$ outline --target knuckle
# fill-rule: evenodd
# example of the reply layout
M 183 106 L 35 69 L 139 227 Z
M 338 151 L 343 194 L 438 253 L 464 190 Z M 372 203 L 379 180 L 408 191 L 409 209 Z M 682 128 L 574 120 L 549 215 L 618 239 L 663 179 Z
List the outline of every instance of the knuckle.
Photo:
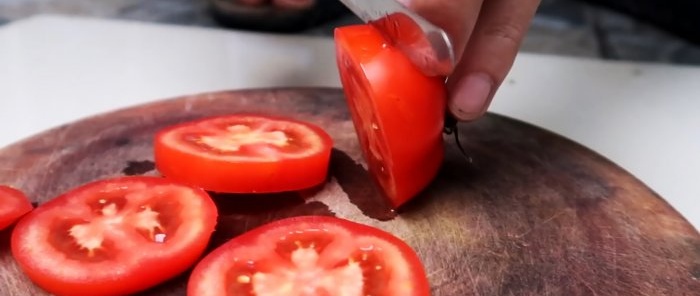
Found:
M 501 23 L 497 23 L 484 29 L 483 33 L 486 37 L 493 38 L 497 39 L 499 43 L 504 43 L 509 46 L 518 46 L 520 43 L 525 33 L 525 28 L 511 22 L 503 22 Z

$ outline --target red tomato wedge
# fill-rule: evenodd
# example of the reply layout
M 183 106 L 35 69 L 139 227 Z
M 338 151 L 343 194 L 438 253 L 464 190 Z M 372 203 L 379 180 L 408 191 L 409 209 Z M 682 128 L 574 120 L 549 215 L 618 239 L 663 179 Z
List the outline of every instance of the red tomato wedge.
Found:
M 8 186 L 4 186 L 0 185 L 0 231 L 8 227 L 21 217 L 33 209 L 32 205 L 25 194 L 18 190 Z
M 397 237 L 379 229 L 338 218 L 321 216 L 301 216 L 272 222 L 245 233 L 218 247 L 197 264 L 188 282 L 188 296 L 254 295 L 259 296 L 284 295 L 289 296 L 312 295 L 328 295 L 349 296 L 362 295 L 385 296 L 407 296 L 430 295 L 429 284 L 421 262 L 411 247 Z
M 446 104 L 446 91 L 443 77 L 427 77 L 400 51 L 387 42 L 373 26 L 364 24 L 341 27 L 335 30 L 337 65 L 348 105 L 351 112 L 352 118 L 369 170 L 394 206 L 399 207 L 423 190 L 435 177 L 444 157 L 442 134 Z
M 217 210 L 215 204 L 203 190 L 174 183 L 163 178 L 142 176 L 99 180 L 71 190 L 41 205 L 18 222 L 12 234 L 11 243 L 12 254 L 26 275 L 40 287 L 56 295 L 124 295 L 147 289 L 181 273 L 192 266 L 202 255 L 216 226 Z
M 331 150 L 333 145 L 331 137 L 321 128 L 313 124 L 287 118 L 261 115 L 234 114 L 226 116 L 212 117 L 184 123 L 167 128 L 158 133 L 155 140 L 155 159 L 156 167 L 165 177 L 211 191 L 230 193 L 265 193 L 291 191 L 309 188 L 323 183 L 327 177 Z

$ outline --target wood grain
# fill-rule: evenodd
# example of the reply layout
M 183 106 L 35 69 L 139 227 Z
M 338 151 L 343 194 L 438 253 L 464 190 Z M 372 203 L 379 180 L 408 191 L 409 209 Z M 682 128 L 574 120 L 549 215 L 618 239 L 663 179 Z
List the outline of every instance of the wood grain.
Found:
M 267 204 L 255 203 L 244 197 L 213 196 L 220 210 L 219 226 L 212 238 L 210 249 L 251 228 L 275 219 L 304 214 L 333 215 L 385 229 L 404 239 L 418 252 L 427 270 L 434 295 L 697 295 L 700 290 L 700 234 L 660 197 L 624 170 L 590 150 L 550 132 L 493 113 L 476 122 L 460 125 L 460 136 L 469 157 L 462 156 L 449 136 L 444 165 L 437 178 L 420 196 L 395 213 L 377 199 L 377 191 L 365 169 L 350 119 L 340 90 L 311 88 L 250 90 L 209 93 L 177 98 L 96 116 L 55 128 L 0 150 L 0 183 L 18 187 L 36 201 L 41 203 L 72 187 L 97 179 L 128 174 L 158 175 L 153 168 L 152 141 L 154 132 L 164 126 L 204 116 L 233 113 L 261 113 L 294 116 L 320 125 L 331 134 L 335 142 L 329 181 L 321 187 L 305 192 L 274 195 Z M 45 295 L 19 271 L 10 253 L 7 231 L 0 232 L 0 295 Z M 184 295 L 186 273 L 146 292 L 142 295 Z

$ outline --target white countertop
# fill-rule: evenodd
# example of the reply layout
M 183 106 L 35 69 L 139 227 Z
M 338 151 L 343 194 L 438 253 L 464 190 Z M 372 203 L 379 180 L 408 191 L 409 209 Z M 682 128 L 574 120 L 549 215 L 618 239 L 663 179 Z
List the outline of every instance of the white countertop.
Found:
M 228 89 L 283 86 L 322 86 L 339 87 L 331 39 L 270 35 L 103 20 L 40 16 L 0 27 L 0 146 L 6 145 L 46 129 L 90 115 L 165 98 L 195 93 Z M 509 77 L 498 94 L 491 111 L 513 117 L 551 130 L 583 144 L 617 163 L 643 181 L 667 200 L 696 227 L 700 228 L 700 74 L 700 68 L 630 63 L 617 63 L 521 53 Z

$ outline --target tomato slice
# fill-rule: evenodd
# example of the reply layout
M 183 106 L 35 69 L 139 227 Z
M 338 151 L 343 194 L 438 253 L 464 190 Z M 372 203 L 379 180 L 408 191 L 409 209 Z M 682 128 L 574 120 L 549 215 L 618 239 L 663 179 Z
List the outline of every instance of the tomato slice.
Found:
M 203 254 L 216 224 L 217 210 L 212 200 L 203 190 L 174 183 L 163 178 L 139 176 L 108 179 L 93 182 L 71 190 L 41 205 L 18 222 L 12 234 L 11 243 L 12 254 L 26 275 L 39 286 L 49 292 L 60 295 L 122 295 L 144 290 L 179 274 L 193 265 Z
M 429 295 L 429 283 L 419 258 L 410 246 L 398 238 L 379 229 L 338 218 L 322 216 L 301 216 L 272 222 L 247 232 L 218 247 L 197 264 L 191 275 L 188 285 L 188 296 L 255 295 L 259 296 L 282 295 L 292 296 L 303 295 L 328 295 L 351 296 L 359 295 L 388 296 L 400 295 L 406 296 Z
M 265 193 L 291 191 L 309 188 L 323 183 L 327 176 L 331 150 L 333 145 L 331 137 L 321 128 L 312 124 L 288 118 L 245 114 L 234 114 L 226 116 L 212 117 L 184 123 L 167 128 L 159 132 L 155 141 L 155 161 L 157 169 L 166 177 L 211 191 L 229 193 Z
M 337 64 L 342 84 L 355 128 L 370 172 L 394 206 L 399 207 L 423 190 L 435 177 L 444 157 L 442 134 L 446 102 L 446 94 L 444 78 L 426 76 L 399 50 L 387 42 L 377 30 L 371 25 L 364 24 L 340 27 L 335 30 Z
M 24 215 L 32 210 L 33 207 L 26 195 L 22 192 L 12 187 L 0 185 L 0 230 L 7 228 Z

